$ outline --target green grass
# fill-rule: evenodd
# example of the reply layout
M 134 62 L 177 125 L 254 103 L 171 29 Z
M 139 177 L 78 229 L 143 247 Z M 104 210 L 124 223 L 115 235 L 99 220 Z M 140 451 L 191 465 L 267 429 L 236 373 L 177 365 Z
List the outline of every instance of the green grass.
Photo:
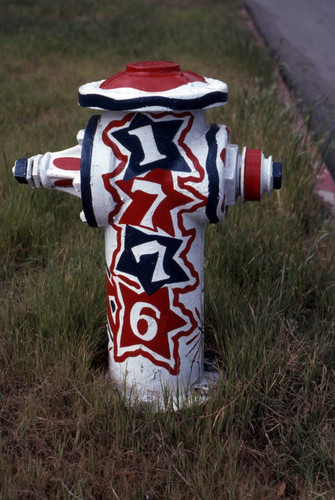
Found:
M 126 0 L 120 3 L 103 0 L 98 3 L 85 1 L 14 0 L 0 5 L 1 82 L 0 161 L 0 252 L 1 418 L 0 485 L 1 498 L 173 499 L 268 498 L 334 498 L 335 397 L 334 223 L 313 193 L 314 181 L 321 162 L 316 143 L 308 136 L 304 123 L 278 84 L 273 63 L 248 26 L 239 1 L 191 0 Z M 64 194 L 22 187 L 12 178 L 11 167 L 17 158 L 73 146 L 77 130 L 85 127 L 90 111 L 76 107 L 78 85 L 110 76 L 123 68 L 127 61 L 163 58 L 180 62 L 183 67 L 228 82 L 230 95 L 228 106 L 208 112 L 208 120 L 229 125 L 233 143 L 260 148 L 284 164 L 283 189 L 259 203 L 236 204 L 223 224 L 207 227 L 205 268 L 206 350 L 226 373 L 208 403 L 174 412 L 156 413 L 149 407 L 131 406 L 110 389 L 105 379 L 107 365 L 103 236 L 100 231 L 86 227 L 79 221 L 80 201 Z

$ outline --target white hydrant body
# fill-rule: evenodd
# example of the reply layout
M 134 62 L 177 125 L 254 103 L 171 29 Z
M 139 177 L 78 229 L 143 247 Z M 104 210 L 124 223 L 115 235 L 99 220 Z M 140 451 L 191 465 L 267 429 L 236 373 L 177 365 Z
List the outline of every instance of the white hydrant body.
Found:
M 18 160 L 13 168 L 16 178 L 31 185 L 63 190 L 81 197 L 83 206 L 82 221 L 104 229 L 107 278 L 107 306 L 110 378 L 117 386 L 131 389 L 142 400 L 162 399 L 166 389 L 182 398 L 188 396 L 194 388 L 206 387 L 213 375 L 205 370 L 204 356 L 203 303 L 204 279 L 204 228 L 206 223 L 217 223 L 225 218 L 228 205 L 234 205 L 239 194 L 246 200 L 260 200 L 263 193 L 280 187 L 281 165 L 265 158 L 261 151 L 246 149 L 239 155 L 237 146 L 230 144 L 228 129 L 223 125 L 208 125 L 205 120 L 205 108 L 224 104 L 227 99 L 227 87 L 225 83 L 201 77 L 190 72 L 181 72 L 177 63 L 159 62 L 127 64 L 127 70 L 105 81 L 87 84 L 79 89 L 79 104 L 103 110 L 90 119 L 85 131 L 77 135 L 79 145 L 64 151 Z

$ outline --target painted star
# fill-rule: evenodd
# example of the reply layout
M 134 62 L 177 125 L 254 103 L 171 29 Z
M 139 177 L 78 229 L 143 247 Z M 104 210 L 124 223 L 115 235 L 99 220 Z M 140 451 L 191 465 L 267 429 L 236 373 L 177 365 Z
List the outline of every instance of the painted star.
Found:
M 124 180 L 129 180 L 153 169 L 158 168 L 175 171 L 189 172 L 190 168 L 180 153 L 177 146 L 174 141 L 178 131 L 184 122 L 182 119 L 154 121 L 145 114 L 137 113 L 128 127 L 113 132 L 111 135 L 131 153 L 128 165 L 124 176 Z
M 125 246 L 118 263 L 116 269 L 127 274 L 134 276 L 138 279 L 146 293 L 150 296 L 165 284 L 185 282 L 190 279 L 174 258 L 175 255 L 182 243 L 182 240 L 153 234 L 149 235 L 131 226 L 127 226 L 125 234 Z

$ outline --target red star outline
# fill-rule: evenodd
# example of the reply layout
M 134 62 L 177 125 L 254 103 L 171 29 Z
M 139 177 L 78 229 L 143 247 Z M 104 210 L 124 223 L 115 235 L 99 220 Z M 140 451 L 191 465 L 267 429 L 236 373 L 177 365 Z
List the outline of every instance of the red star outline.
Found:
M 164 367 L 171 375 L 178 375 L 180 367 L 179 346 L 179 338 L 190 334 L 197 326 L 195 319 L 190 323 L 190 314 L 185 315 L 178 314 L 171 309 L 169 293 L 169 289 L 165 287 L 160 289 L 150 296 L 150 303 L 146 293 L 134 290 L 133 287 L 128 286 L 120 280 L 114 283 L 107 277 L 107 304 L 108 322 L 113 335 L 113 346 L 109 349 L 113 351 L 113 355 L 116 362 L 122 362 L 131 357 L 136 357 L 140 355 L 150 360 L 154 365 Z M 148 307 L 143 306 L 142 311 L 147 316 L 152 317 L 157 326 L 157 332 L 153 339 L 147 340 L 138 337 L 134 332 L 131 323 L 131 315 L 134 305 L 142 301 Z M 141 318 L 137 324 L 138 330 L 142 329 L 144 334 L 148 323 Z M 113 297 L 115 308 L 114 315 L 112 312 L 109 297 Z M 154 314 L 153 307 L 159 311 L 159 318 Z
M 175 189 L 171 171 L 160 169 L 154 169 L 139 179 L 147 182 L 156 184 L 160 186 L 165 196 L 156 208 L 152 216 L 152 225 L 155 232 L 160 228 L 168 234 L 174 237 L 175 233 L 171 212 L 176 208 L 194 201 L 193 197 L 187 196 Z M 120 224 L 126 224 L 152 229 L 141 222 L 149 211 L 158 196 L 156 193 L 152 193 L 140 190 L 132 191 L 134 182 L 137 178 L 125 181 L 121 180 L 115 182 L 119 187 L 132 200 L 130 204 L 122 215 L 120 220 Z M 151 189 L 149 183 L 147 188 Z

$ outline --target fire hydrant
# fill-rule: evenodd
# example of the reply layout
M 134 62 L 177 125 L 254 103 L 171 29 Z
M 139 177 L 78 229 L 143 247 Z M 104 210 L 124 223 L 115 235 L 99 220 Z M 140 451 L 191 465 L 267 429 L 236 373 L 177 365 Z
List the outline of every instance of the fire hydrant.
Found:
M 101 114 L 92 116 L 85 130 L 77 134 L 78 145 L 66 150 L 17 160 L 13 169 L 16 179 L 31 186 L 65 191 L 81 198 L 83 210 L 80 218 L 89 225 L 104 228 L 107 278 L 107 323 L 110 379 L 118 386 L 130 389 L 143 401 L 162 398 L 166 388 L 174 395 L 185 398 L 196 388 L 207 387 L 212 372 L 205 370 L 204 355 L 203 303 L 204 278 L 204 223 L 217 223 L 225 218 L 228 206 L 234 205 L 239 195 L 244 200 L 260 200 L 264 192 L 270 193 L 281 186 L 281 164 L 264 157 L 262 150 L 244 148 L 241 155 L 236 145 L 230 144 L 228 128 L 223 125 L 206 124 L 204 109 L 227 103 L 228 90 L 226 83 L 181 70 L 177 63 L 160 61 L 129 63 L 125 70 L 106 80 L 85 84 L 79 88 L 79 105 L 101 110 Z

